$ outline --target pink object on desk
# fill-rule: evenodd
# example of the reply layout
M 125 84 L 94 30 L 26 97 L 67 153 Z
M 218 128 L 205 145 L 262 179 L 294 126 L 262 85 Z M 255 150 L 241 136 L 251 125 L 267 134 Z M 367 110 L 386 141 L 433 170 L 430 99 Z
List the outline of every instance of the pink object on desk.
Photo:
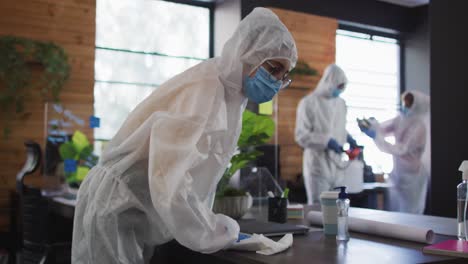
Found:
M 424 247 L 423 250 L 424 253 L 452 256 L 468 258 L 468 241 L 456 240 L 447 240 L 433 245 Z

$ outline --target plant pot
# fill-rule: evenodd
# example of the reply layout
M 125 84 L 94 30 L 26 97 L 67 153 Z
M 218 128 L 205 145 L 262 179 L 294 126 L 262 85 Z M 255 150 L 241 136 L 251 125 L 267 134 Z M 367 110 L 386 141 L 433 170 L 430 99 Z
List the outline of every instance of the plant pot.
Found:
M 213 208 L 213 212 L 226 215 L 236 220 L 242 218 L 248 211 L 252 205 L 252 198 L 249 193 L 243 196 L 221 197 L 216 197 Z

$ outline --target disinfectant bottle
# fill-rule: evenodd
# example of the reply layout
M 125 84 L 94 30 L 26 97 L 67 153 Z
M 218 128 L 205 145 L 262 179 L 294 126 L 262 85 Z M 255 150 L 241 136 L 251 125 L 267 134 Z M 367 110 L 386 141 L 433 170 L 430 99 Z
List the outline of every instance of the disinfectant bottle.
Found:
M 468 191 L 467 187 L 468 181 L 468 160 L 464 160 L 459 169 L 462 173 L 462 181 L 457 187 L 457 211 L 458 233 L 458 239 L 463 240 L 468 240 L 467 227 L 467 211 L 468 195 L 467 191 Z
M 337 234 L 336 239 L 340 241 L 345 241 L 349 240 L 348 223 L 348 210 L 350 205 L 350 201 L 346 192 L 346 188 L 347 187 L 343 186 L 342 187 L 338 187 L 334 189 L 339 189 L 341 190 L 339 194 L 338 198 L 336 201 L 338 213 L 337 216 L 338 217 L 337 222 Z

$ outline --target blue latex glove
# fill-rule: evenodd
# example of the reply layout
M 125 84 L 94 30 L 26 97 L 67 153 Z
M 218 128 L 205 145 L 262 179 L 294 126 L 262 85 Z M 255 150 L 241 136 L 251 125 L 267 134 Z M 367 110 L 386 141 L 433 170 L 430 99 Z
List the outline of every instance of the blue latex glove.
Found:
M 364 132 L 366 130 L 370 128 L 367 128 L 363 126 L 362 127 L 359 123 L 358 126 L 361 132 Z
M 242 240 L 250 238 L 251 236 L 247 234 L 241 233 L 239 233 L 238 240 L 235 242 L 240 242 Z
M 347 141 L 350 145 L 351 149 L 357 148 L 358 146 L 357 142 L 356 141 L 352 136 L 348 134 L 347 137 Z
M 335 139 L 331 138 L 327 144 L 327 148 L 332 150 L 339 154 L 343 152 L 343 148 L 342 147 Z
M 361 129 L 361 131 L 371 138 L 374 139 L 375 139 L 376 135 L 376 131 L 372 129 Z

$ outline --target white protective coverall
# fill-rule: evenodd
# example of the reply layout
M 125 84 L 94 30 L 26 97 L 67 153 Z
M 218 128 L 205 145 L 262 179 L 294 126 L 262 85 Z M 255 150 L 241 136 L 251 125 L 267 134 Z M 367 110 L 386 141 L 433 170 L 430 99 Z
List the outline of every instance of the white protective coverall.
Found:
M 154 247 L 174 239 L 192 250 L 209 253 L 228 247 L 237 239 L 240 230 L 237 222 L 227 216 L 213 213 L 211 209 L 217 184 L 233 155 L 241 129 L 241 118 L 247 102 L 242 90 L 244 78 L 266 60 L 276 58 L 285 59 L 291 63 L 285 67 L 293 68 L 297 60 L 297 50 L 292 36 L 275 14 L 265 8 L 257 8 L 241 22 L 233 35 L 224 46 L 221 56 L 201 63 L 170 79 L 137 106 L 108 145 L 97 166 L 92 169 L 80 187 L 74 220 L 72 255 L 72 263 L 147 263 L 153 254 Z
M 430 155 L 423 155 L 428 152 L 429 131 L 427 119 L 429 113 L 430 101 L 429 96 L 417 91 L 409 91 L 414 97 L 414 101 L 407 114 L 401 114 L 395 118 L 379 124 L 374 124 L 377 133 L 374 140 L 380 151 L 393 155 L 394 168 L 390 175 L 390 179 L 394 186 L 391 190 L 390 195 L 390 205 L 392 210 L 417 214 L 421 214 L 424 212 L 428 182 L 430 175 L 428 166 L 430 162 L 423 159 L 430 159 Z M 392 144 L 385 140 L 385 137 L 394 135 L 396 144 Z M 406 92 L 402 96 L 403 99 L 408 92 Z
M 345 127 L 347 110 L 345 102 L 342 98 L 332 96 L 333 91 L 338 85 L 347 83 L 347 79 L 343 70 L 333 63 L 327 67 L 316 89 L 300 101 L 297 109 L 295 133 L 295 141 L 304 149 L 303 158 L 303 172 L 304 184 L 307 192 L 308 204 L 319 202 L 319 197 L 321 192 L 330 190 L 342 181 L 344 176 L 344 170 L 340 170 L 337 166 L 341 160 L 340 155 L 331 150 L 327 149 L 327 144 L 332 137 L 342 146 L 346 142 L 348 134 Z

